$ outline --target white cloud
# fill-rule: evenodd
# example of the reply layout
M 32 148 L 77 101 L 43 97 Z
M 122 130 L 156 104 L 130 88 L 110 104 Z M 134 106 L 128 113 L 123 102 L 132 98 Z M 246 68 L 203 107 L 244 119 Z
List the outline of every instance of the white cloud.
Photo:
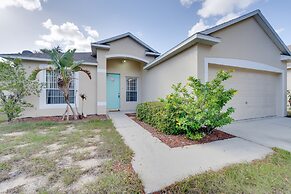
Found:
M 91 26 L 84 26 L 84 30 L 88 33 L 88 35 L 93 37 L 94 38 L 98 38 L 99 37 L 99 33 L 95 30 L 93 30 Z
M 199 22 L 198 22 L 188 31 L 188 35 L 189 37 L 196 33 L 204 30 L 210 27 L 211 26 L 209 26 L 205 24 L 203 19 L 200 19 Z
M 238 13 L 230 13 L 224 16 L 216 22 L 216 25 L 218 25 L 226 22 L 235 18 L 239 17 L 241 15 Z
M 204 1 L 202 4 L 202 8 L 198 10 L 198 15 L 204 18 L 207 18 L 213 16 L 224 16 L 231 13 L 235 13 L 235 12 L 246 8 L 257 1 L 259 0 L 202 0 Z
M 79 51 L 86 51 L 90 50 L 90 43 L 95 41 L 95 39 L 99 37 L 99 35 L 97 31 L 92 29 L 90 26 L 84 26 L 84 30 L 88 33 L 88 36 L 85 36 L 75 24 L 70 22 L 66 22 L 60 25 L 54 25 L 50 18 L 47 21 L 43 22 L 43 27 L 49 30 L 49 34 L 41 35 L 39 40 L 35 41 L 36 46 L 37 45 L 41 47 L 39 48 L 50 48 L 58 45 L 65 49 L 65 50 L 75 48 Z
M 188 7 L 189 7 L 195 2 L 200 1 L 198 0 L 180 0 L 180 2 L 183 6 Z
M 21 7 L 30 11 L 39 10 L 43 9 L 41 3 L 44 2 L 48 1 L 46 0 L 1 0 L 0 7 L 0 9 L 3 9 L 9 7 Z
M 281 34 L 284 30 L 285 32 L 285 28 L 278 28 L 280 29 L 276 29 L 274 30 L 278 33 L 276 34 Z

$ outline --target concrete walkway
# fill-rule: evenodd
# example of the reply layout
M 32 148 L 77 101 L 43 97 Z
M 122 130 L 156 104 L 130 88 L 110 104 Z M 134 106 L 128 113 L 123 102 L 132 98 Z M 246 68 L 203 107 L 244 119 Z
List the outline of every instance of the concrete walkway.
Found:
M 208 170 L 217 170 L 230 164 L 244 162 L 248 162 L 253 160 L 262 158 L 268 154 L 272 153 L 272 149 L 238 138 L 233 138 L 228 140 L 218 141 L 206 144 L 187 146 L 183 148 L 171 148 L 153 136 L 139 125 L 121 112 L 108 113 L 117 130 L 123 137 L 126 144 L 134 151 L 135 155 L 132 164 L 134 169 L 138 174 L 144 184 L 145 192 L 148 193 L 161 190 L 161 189 L 185 178 L 189 176 L 204 172 Z

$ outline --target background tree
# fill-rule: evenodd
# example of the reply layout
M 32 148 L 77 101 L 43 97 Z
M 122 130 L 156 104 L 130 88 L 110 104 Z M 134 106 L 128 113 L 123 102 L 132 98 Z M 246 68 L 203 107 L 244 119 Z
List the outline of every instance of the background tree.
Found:
M 74 79 L 74 73 L 77 72 L 84 72 L 91 80 L 91 75 L 90 71 L 86 70 L 81 67 L 82 62 L 78 61 L 74 61 L 74 56 L 76 49 L 70 49 L 64 53 L 61 53 L 59 49 L 55 48 L 51 50 L 43 50 L 43 52 L 45 52 L 50 56 L 51 60 L 50 64 L 54 66 L 42 69 L 38 68 L 34 70 L 31 76 L 34 79 L 36 79 L 37 74 L 42 71 L 46 70 L 47 71 L 54 71 L 57 76 L 57 84 L 60 91 L 62 91 L 67 107 L 64 114 L 62 119 L 64 120 L 66 115 L 67 115 L 67 120 L 69 120 L 69 109 L 70 109 L 72 113 L 75 120 L 77 119 L 76 111 L 73 108 L 70 103 L 69 98 L 69 91 L 70 85 Z
M 287 99 L 289 103 L 289 106 L 291 106 L 291 91 L 289 90 L 287 90 Z
M 38 95 L 41 90 L 41 84 L 37 81 L 29 79 L 25 70 L 19 59 L 12 61 L 8 60 L 4 61 L 0 61 L 0 111 L 6 114 L 9 122 L 15 118 L 21 116 L 21 112 L 27 107 L 32 107 L 32 105 L 25 100 L 26 96 L 34 95 Z

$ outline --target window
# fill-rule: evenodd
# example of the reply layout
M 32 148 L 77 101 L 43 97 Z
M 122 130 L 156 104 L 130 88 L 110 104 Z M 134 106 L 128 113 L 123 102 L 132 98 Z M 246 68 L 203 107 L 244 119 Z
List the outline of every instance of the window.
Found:
M 137 102 L 137 78 L 127 78 L 126 81 L 126 101 L 129 102 Z
M 65 101 L 63 96 L 63 92 L 58 89 L 57 80 L 57 74 L 53 71 L 46 71 L 46 104 L 65 104 Z M 74 104 L 75 100 L 75 94 L 74 85 L 74 81 L 72 81 L 70 86 L 69 95 L 69 100 L 71 104 Z

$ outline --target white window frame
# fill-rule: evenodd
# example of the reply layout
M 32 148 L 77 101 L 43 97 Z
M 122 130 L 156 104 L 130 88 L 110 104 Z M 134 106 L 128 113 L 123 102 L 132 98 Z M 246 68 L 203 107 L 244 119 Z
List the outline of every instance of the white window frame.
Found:
M 42 71 L 38 74 L 38 76 L 39 82 L 44 84 L 44 86 L 41 91 L 39 98 L 39 109 L 62 109 L 66 108 L 67 104 L 47 104 L 46 101 L 46 89 L 45 85 L 46 81 L 46 70 Z M 76 104 L 78 109 L 79 101 L 78 95 L 79 87 L 79 72 L 76 72 L 75 75 L 74 83 L 75 97 L 75 103 L 70 105 L 74 108 L 76 108 Z M 41 68 L 41 69 L 50 67 L 52 65 L 40 65 L 39 68 Z
M 125 85 L 126 83 L 125 88 L 125 102 L 128 103 L 137 103 L 139 99 L 138 95 L 139 93 L 139 78 L 134 76 L 126 76 Z M 127 80 L 131 78 L 134 79 L 136 79 L 136 90 L 137 96 L 136 101 L 127 101 L 127 91 L 128 93 L 127 86 Z

